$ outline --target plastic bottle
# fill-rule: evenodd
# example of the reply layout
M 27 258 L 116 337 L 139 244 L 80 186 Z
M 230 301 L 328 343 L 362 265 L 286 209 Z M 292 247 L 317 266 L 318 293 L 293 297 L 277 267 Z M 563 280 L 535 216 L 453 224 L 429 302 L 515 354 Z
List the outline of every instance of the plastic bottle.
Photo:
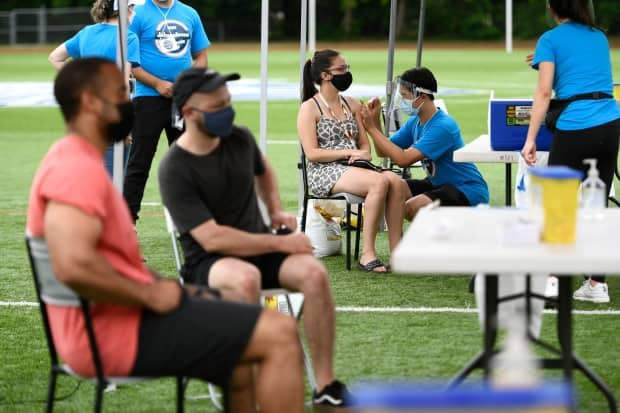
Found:
M 539 383 L 540 375 L 539 369 L 540 365 L 539 361 L 531 350 L 526 336 L 525 321 L 522 317 L 513 317 L 511 324 L 508 329 L 504 347 L 491 361 L 491 383 L 494 387 L 504 389 L 524 389 L 536 387 Z
M 600 179 L 598 170 L 596 166 L 597 160 L 595 159 L 584 159 L 583 162 L 590 165 L 588 172 L 587 177 L 583 182 L 581 186 L 581 206 L 585 218 L 590 219 L 601 219 L 606 205 L 607 195 L 605 183 Z

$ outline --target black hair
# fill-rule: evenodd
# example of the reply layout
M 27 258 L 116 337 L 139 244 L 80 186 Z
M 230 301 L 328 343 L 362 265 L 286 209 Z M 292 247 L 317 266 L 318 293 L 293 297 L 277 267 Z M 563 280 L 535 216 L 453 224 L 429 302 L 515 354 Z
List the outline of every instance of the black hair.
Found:
M 400 78 L 405 81 L 413 84 L 421 88 L 427 89 L 433 92 L 437 93 L 437 83 L 436 79 L 433 74 L 427 67 L 423 67 L 409 69 L 403 72 Z M 424 94 L 428 96 L 430 100 L 434 100 L 434 95 L 421 92 L 414 92 Z
M 321 84 L 321 73 L 327 71 L 331 65 L 333 59 L 341 54 L 333 49 L 324 49 L 315 52 L 312 59 L 308 59 L 304 65 L 302 79 L 303 77 L 302 102 L 307 100 L 316 94 L 316 89 L 315 84 Z
M 573 22 L 580 23 L 592 28 L 601 29 L 596 25 L 595 20 L 593 6 L 591 0 L 548 0 L 549 6 L 554 14 L 563 19 L 566 18 Z
M 105 87 L 105 80 L 101 75 L 103 65 L 116 65 L 112 61 L 96 57 L 71 60 L 61 68 L 56 77 L 54 83 L 54 95 L 56 100 L 60 107 L 61 112 L 66 122 L 70 122 L 76 117 L 79 112 L 80 106 L 80 96 L 86 90 L 98 91 Z

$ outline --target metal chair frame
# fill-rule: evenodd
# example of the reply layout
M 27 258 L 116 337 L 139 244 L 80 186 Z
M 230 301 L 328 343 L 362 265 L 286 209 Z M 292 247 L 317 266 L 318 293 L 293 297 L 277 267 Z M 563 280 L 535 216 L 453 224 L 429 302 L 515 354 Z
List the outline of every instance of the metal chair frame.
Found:
M 93 407 L 93 412 L 100 412 L 102 408 L 104 390 L 108 384 L 132 384 L 151 378 L 133 377 L 114 377 L 105 375 L 95 335 L 89 302 L 59 281 L 53 271 L 47 245 L 45 239 L 26 234 L 26 244 L 38 301 L 51 362 L 50 374 L 45 411 L 48 413 L 52 412 L 55 399 L 56 384 L 58 375 L 72 376 L 82 380 L 89 380 L 95 382 L 95 397 Z M 77 374 L 66 364 L 60 362 L 53 340 L 47 308 L 47 304 L 77 308 L 81 308 L 84 319 L 90 350 L 96 373 L 95 377 L 83 377 Z M 177 377 L 177 412 L 182 413 L 184 409 L 184 388 L 181 377 Z
M 351 217 L 352 213 L 351 208 L 352 205 L 357 205 L 357 224 L 355 229 L 356 235 L 354 257 L 358 261 L 359 255 L 360 232 L 363 222 L 362 208 L 365 198 L 354 194 L 343 192 L 335 193 L 331 195 L 323 197 L 312 194 L 309 190 L 307 174 L 307 162 L 303 148 L 300 144 L 300 162 L 298 166 L 302 174 L 303 188 L 303 205 L 301 221 L 301 231 L 305 233 L 309 200 L 344 200 L 346 203 L 346 210 L 345 214 L 347 222 L 346 231 L 346 266 L 347 270 L 351 270 Z

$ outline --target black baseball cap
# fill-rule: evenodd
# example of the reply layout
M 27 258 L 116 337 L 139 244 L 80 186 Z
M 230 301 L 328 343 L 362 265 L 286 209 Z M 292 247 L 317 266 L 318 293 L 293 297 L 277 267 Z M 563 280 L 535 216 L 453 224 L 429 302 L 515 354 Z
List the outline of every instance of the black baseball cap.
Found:
M 223 85 L 228 81 L 241 79 L 239 73 L 221 74 L 212 69 L 196 68 L 191 68 L 182 72 L 177 78 L 173 86 L 173 105 L 180 111 L 182 107 L 193 93 L 200 92 L 210 92 L 215 90 Z

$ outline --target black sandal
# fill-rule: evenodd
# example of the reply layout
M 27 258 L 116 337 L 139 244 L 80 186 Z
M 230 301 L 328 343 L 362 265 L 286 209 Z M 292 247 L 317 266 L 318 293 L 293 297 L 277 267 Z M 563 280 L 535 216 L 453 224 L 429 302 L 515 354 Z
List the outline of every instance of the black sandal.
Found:
M 372 273 L 379 274 L 387 273 L 389 271 L 386 265 L 379 259 L 376 259 L 369 262 L 364 265 L 359 262 L 357 264 L 357 268 L 368 273 Z M 379 267 L 384 267 L 386 271 L 374 271 L 374 270 Z

